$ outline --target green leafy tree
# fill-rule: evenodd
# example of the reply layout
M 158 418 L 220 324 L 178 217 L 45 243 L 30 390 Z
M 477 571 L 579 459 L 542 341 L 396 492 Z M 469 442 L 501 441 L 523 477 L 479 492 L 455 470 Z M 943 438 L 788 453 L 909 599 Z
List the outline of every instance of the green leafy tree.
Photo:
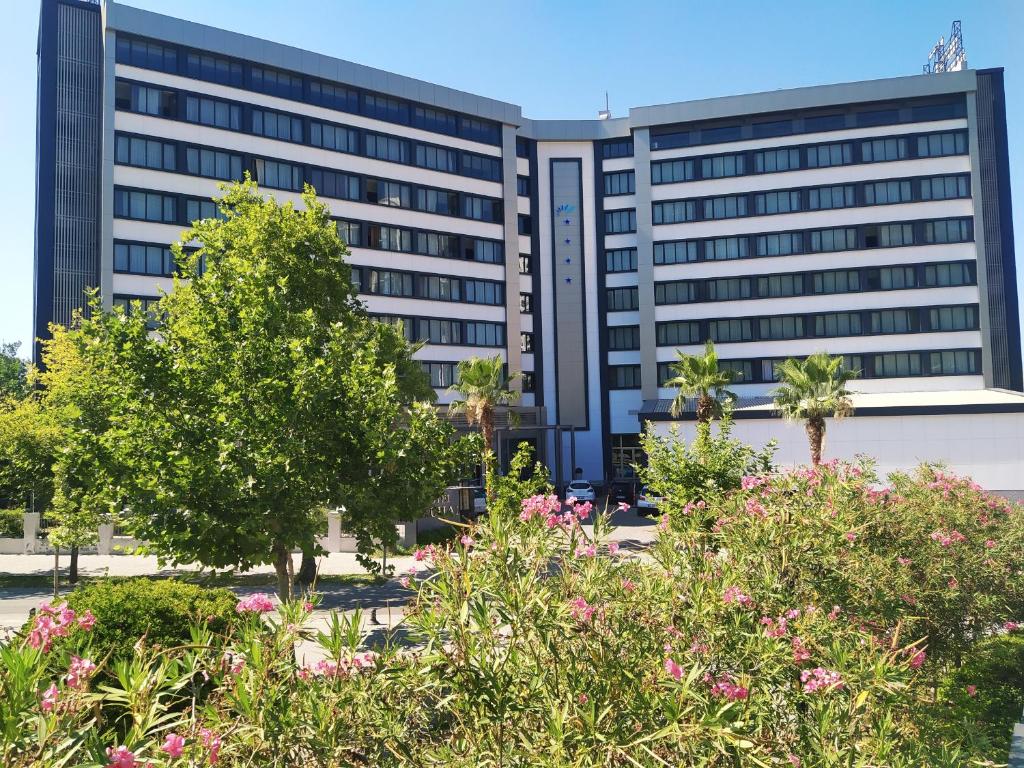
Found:
M 53 471 L 60 432 L 55 422 L 43 407 L 39 397 L 30 394 L 22 399 L 0 402 L 0 495 L 8 506 L 21 512 L 28 511 L 45 512 L 53 495 Z
M 665 387 L 673 387 L 679 389 L 671 407 L 671 415 L 678 418 L 684 409 L 687 398 L 695 397 L 697 401 L 696 408 L 697 421 L 701 423 L 709 423 L 713 418 L 722 416 L 724 403 L 733 401 L 736 396 L 726 388 L 737 378 L 735 372 L 719 368 L 717 355 L 713 343 L 708 340 L 703 354 L 689 355 L 677 350 L 677 360 L 670 366 L 675 375 L 665 383 Z
M 787 359 L 778 366 L 777 374 L 781 383 L 772 393 L 775 407 L 785 419 L 793 421 L 804 421 L 809 442 L 812 464 L 820 464 L 827 417 L 842 418 L 853 413 L 853 406 L 846 384 L 858 376 L 858 372 L 844 368 L 842 356 L 832 357 L 825 353 L 816 353 L 803 360 Z
M 489 491 L 488 474 L 492 471 L 496 412 L 499 407 L 507 406 L 518 400 L 519 393 L 508 388 L 511 381 L 518 377 L 519 373 L 505 374 L 505 366 L 500 356 L 489 358 L 475 357 L 460 361 L 458 365 L 459 381 L 450 387 L 451 391 L 462 397 L 449 404 L 452 413 L 464 413 L 469 424 L 479 426 L 483 442 L 483 486 Z
M 0 344 L 0 398 L 10 398 L 20 399 L 26 396 L 30 388 L 27 374 L 29 366 L 27 362 L 18 356 L 21 344 L 20 342 L 6 342 Z

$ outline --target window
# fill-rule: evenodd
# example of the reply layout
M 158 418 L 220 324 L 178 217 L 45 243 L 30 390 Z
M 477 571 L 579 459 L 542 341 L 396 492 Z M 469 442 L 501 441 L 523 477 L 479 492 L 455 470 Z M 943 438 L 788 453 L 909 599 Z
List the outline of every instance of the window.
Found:
M 185 70 L 187 75 L 194 78 L 242 88 L 243 82 L 242 66 L 239 62 L 205 53 L 189 52 L 186 58 Z
M 696 201 L 690 200 L 688 201 L 673 201 L 653 203 L 653 225 L 696 221 L 697 216 Z M 633 228 L 627 231 L 635 231 L 635 219 L 631 227 Z
M 758 319 L 758 331 L 759 339 L 766 340 L 780 340 L 801 338 L 805 336 L 804 327 L 804 318 L 800 316 L 775 316 Z
M 186 200 L 186 221 L 193 222 L 204 219 L 209 219 L 213 218 L 224 219 L 225 217 L 218 208 L 217 204 L 210 200 L 193 199 Z
M 701 343 L 700 325 L 699 321 L 674 321 L 656 323 L 656 337 L 658 346 L 675 346 Z
M 116 85 L 115 100 L 116 109 L 167 118 L 176 119 L 178 115 L 177 106 L 177 95 L 176 91 L 131 84 L 119 80 Z
M 846 117 L 842 114 L 830 115 L 813 116 L 804 118 L 804 130 L 807 132 L 812 132 L 838 130 L 846 127 Z
M 808 147 L 808 168 L 823 168 L 849 164 L 853 162 L 852 155 L 852 143 L 835 143 Z
M 345 173 L 313 168 L 310 172 L 310 182 L 319 196 L 347 200 L 360 200 L 359 179 L 355 176 Z
M 866 281 L 868 290 L 886 290 L 916 288 L 916 273 L 913 266 L 893 266 L 867 270 Z
M 113 272 L 160 276 L 172 276 L 175 271 L 175 262 L 170 248 L 166 246 L 141 243 L 132 243 L 115 241 L 113 247 L 114 259 Z
M 673 160 L 651 163 L 651 184 L 661 184 L 690 181 L 694 179 L 694 160 Z
M 760 215 L 765 215 L 794 212 L 801 210 L 801 197 L 799 191 L 792 190 L 788 191 L 782 191 L 759 193 L 754 196 L 755 206 L 755 214 Z
M 494 123 L 465 116 L 460 116 L 459 121 L 459 135 L 464 138 L 472 140 L 496 145 L 501 143 L 501 134 L 500 127 Z
M 977 315 L 976 308 L 972 306 L 958 306 L 956 307 L 939 307 L 929 309 L 929 330 L 934 331 L 949 331 L 972 330 L 977 329 Z
M 452 191 L 417 188 L 417 209 L 425 212 L 447 215 L 458 215 L 458 193 Z
M 505 342 L 505 330 L 504 325 L 487 322 L 482 322 L 466 321 L 466 344 L 480 346 L 504 346 Z
M 877 334 L 910 333 L 918 330 L 916 312 L 908 309 L 876 310 L 870 313 L 870 323 L 871 333 Z
M 944 264 L 927 265 L 924 270 L 924 286 L 929 287 L 943 287 L 975 284 L 972 272 L 972 265 L 968 263 L 950 263 Z
M 112 301 L 114 308 L 120 307 L 126 314 L 130 314 L 136 311 L 141 311 L 147 315 L 147 327 L 153 329 L 157 327 L 159 323 L 156 313 L 158 308 L 159 297 L 149 297 L 127 296 L 114 294 Z
M 413 125 L 426 130 L 451 135 L 455 135 L 457 131 L 457 120 L 455 115 L 449 112 L 434 108 L 416 106 L 413 112 Z
M 864 163 L 901 160 L 907 158 L 907 140 L 903 138 L 886 138 L 886 139 L 864 140 L 861 145 L 862 159 Z
M 413 286 L 413 278 L 412 274 L 391 271 L 374 269 L 369 271 L 369 279 L 367 289 L 370 294 L 395 297 L 413 297 L 414 293 Z
M 725 301 L 751 298 L 751 284 L 749 278 L 719 278 L 706 280 L 707 300 L 714 301 Z
M 408 185 L 397 182 L 369 178 L 364 181 L 365 192 L 364 197 L 366 202 L 397 208 L 409 208 L 411 204 L 411 191 Z
M 717 319 L 708 321 L 708 337 L 716 343 L 749 341 L 753 339 L 751 319 Z
M 655 305 L 681 304 L 694 302 L 699 300 L 697 284 L 691 281 L 675 281 L 671 282 L 654 283 Z
M 921 375 L 920 358 L 919 353 L 901 352 L 876 355 L 873 358 L 874 377 L 896 377 L 917 376 Z
M 970 197 L 969 182 L 969 176 L 940 176 L 921 180 L 921 200 L 938 200 Z
M 803 253 L 803 233 L 796 233 L 782 233 L 761 235 L 756 238 L 756 252 L 758 256 L 773 256 Z
M 698 260 L 698 241 L 674 241 L 654 243 L 653 254 L 654 264 L 661 265 L 694 262 Z
M 608 367 L 608 371 L 609 389 L 615 390 L 632 389 L 639 389 L 641 386 L 641 366 L 637 365 L 613 365 Z
M 519 274 L 524 275 L 528 275 L 532 274 L 532 257 L 528 254 L 519 254 Z
M 477 220 L 491 222 L 500 222 L 502 207 L 500 201 L 493 199 L 464 194 L 462 198 L 462 216 Z
M 431 386 L 436 389 L 441 389 L 450 387 L 458 382 L 458 367 L 456 363 L 444 362 L 429 362 L 423 361 L 421 364 L 424 371 L 429 377 Z
M 639 326 L 635 325 L 629 326 L 612 326 L 608 327 L 608 347 L 610 351 L 623 351 L 636 350 L 640 349 Z
M 631 194 L 635 193 L 635 175 L 633 170 L 625 171 L 604 174 L 604 194 L 607 196 Z
M 446 345 L 463 343 L 463 327 L 460 321 L 436 319 L 419 318 L 409 321 L 415 328 L 414 338 L 432 344 Z
M 962 375 L 979 373 L 977 352 L 970 350 L 950 350 L 946 351 L 933 352 L 929 354 L 929 371 L 931 375 Z
M 339 236 L 346 245 L 351 246 L 359 246 L 363 245 L 362 232 L 362 225 L 358 222 L 354 222 L 339 220 L 336 223 Z
M 967 138 L 966 133 L 961 132 L 951 133 L 937 133 L 917 137 L 917 155 L 922 158 L 944 156 L 967 153 Z
M 745 156 L 741 154 L 733 154 L 701 159 L 701 175 L 703 179 L 731 177 L 745 174 Z
M 151 169 L 172 171 L 176 170 L 176 144 L 137 137 L 130 137 L 118 134 L 115 140 L 115 159 L 118 164 L 129 165 Z
M 741 217 L 747 215 L 747 198 L 743 195 L 734 195 L 707 199 L 703 200 L 703 219 L 708 220 Z
M 217 99 L 189 96 L 186 99 L 186 112 L 185 119 L 190 122 L 231 130 L 241 130 L 241 109 L 239 105 Z
M 728 237 L 726 238 L 718 238 L 704 241 L 704 260 L 710 261 L 715 260 L 732 260 L 747 257 L 747 245 L 748 241 L 746 237 Z
M 461 156 L 462 160 L 461 169 L 463 175 L 479 178 L 486 180 L 498 181 L 502 180 L 502 171 L 500 161 L 493 157 L 463 152 Z
M 809 210 L 827 210 L 855 206 L 855 189 L 853 185 L 841 185 L 809 189 Z
M 623 139 L 621 140 L 605 142 L 602 147 L 602 154 L 605 159 L 624 157 L 628 157 L 633 155 L 633 143 L 631 139 Z
M 946 243 L 965 242 L 972 239 L 970 223 L 970 219 L 948 219 L 931 222 L 925 222 L 924 237 L 926 243 Z
M 411 230 L 373 223 L 368 223 L 366 227 L 366 247 L 390 251 L 407 252 L 411 251 L 412 243 L 412 235 Z
M 342 126 L 338 126 L 314 121 L 310 123 L 310 141 L 312 145 L 336 151 L 355 154 L 359 154 L 359 135 L 356 130 Z
M 447 258 L 459 258 L 459 239 L 457 235 L 423 232 L 418 232 L 416 236 L 416 253 Z
M 611 312 L 616 311 L 630 311 L 638 309 L 638 287 L 610 288 L 606 290 L 607 306 L 607 311 Z
M 722 126 L 724 127 L 704 128 L 701 131 L 700 142 L 706 144 L 733 141 L 739 140 L 741 136 L 741 130 L 740 126 Z
M 263 186 L 280 189 L 296 191 L 302 191 L 303 187 L 302 168 L 300 166 L 273 160 L 255 159 L 254 164 L 256 181 Z
M 300 76 L 274 69 L 252 66 L 251 71 L 251 83 L 253 89 L 272 95 L 295 100 L 302 100 L 302 80 Z
M 528 176 L 517 175 L 517 195 L 523 197 L 529 197 L 530 191 L 530 180 Z
M 792 120 L 781 120 L 775 121 L 756 123 L 752 126 L 752 133 L 755 138 L 760 138 L 773 137 L 785 135 L 792 133 Z
M 874 126 L 899 123 L 899 109 L 884 109 L 882 110 L 873 110 L 858 112 L 855 116 L 857 126 Z
M 242 156 L 218 150 L 191 147 L 187 147 L 186 152 L 186 164 L 188 173 L 201 176 L 229 181 L 242 179 Z
M 392 162 L 403 163 L 409 163 L 409 145 L 406 141 L 393 137 L 370 133 L 366 133 L 365 137 L 366 143 L 366 155 L 371 158 Z
M 158 70 L 171 73 L 177 73 L 177 52 L 175 48 L 123 35 L 117 35 L 115 58 L 117 62 L 137 67 Z
M 769 173 L 796 170 L 801 167 L 800 158 L 800 151 L 796 149 L 761 150 L 754 153 L 754 169 L 756 173 Z
M 252 133 L 270 138 L 299 143 L 303 142 L 302 119 L 284 114 L 260 109 L 252 109 Z
M 504 293 L 502 284 L 484 280 L 462 279 L 465 299 L 469 303 L 483 304 L 495 306 L 504 304 Z
M 467 259 L 487 263 L 501 263 L 504 261 L 503 244 L 500 242 L 478 239 L 472 239 L 468 241 L 469 245 L 467 249 Z
M 895 247 L 913 244 L 913 224 L 900 224 L 868 225 L 864 226 L 864 247 L 868 248 L 881 247 Z
M 911 183 L 908 179 L 903 181 L 887 181 L 864 184 L 864 200 L 866 205 L 878 205 L 911 202 L 912 198 Z
M 535 382 L 535 373 L 532 371 L 523 371 L 521 374 L 521 381 L 522 391 L 525 393 L 531 393 L 535 392 L 536 383 Z
M 856 269 L 815 273 L 813 277 L 813 290 L 815 294 L 831 294 L 861 291 L 860 274 Z
M 532 293 L 520 292 L 520 312 L 524 314 L 533 314 L 533 298 Z
M 857 231 L 853 228 L 833 228 L 831 229 L 815 230 L 810 233 L 810 251 L 815 252 L 826 252 L 856 249 Z
M 638 267 L 637 260 L 637 248 L 624 248 L 622 249 L 613 249 L 605 251 L 606 261 L 606 272 L 610 273 L 621 272 L 636 272 Z
M 407 104 L 401 101 L 380 95 L 370 94 L 363 94 L 363 113 L 369 117 L 391 122 L 409 124 L 409 108 Z
M 170 224 L 178 223 L 177 208 L 177 198 L 172 195 L 164 195 L 157 193 L 114 188 L 114 217 L 123 218 Z
M 456 151 L 438 147 L 420 144 L 415 144 L 415 164 L 420 167 L 450 173 L 457 173 L 457 156 Z
M 802 275 L 770 275 L 758 277 L 758 296 L 762 298 L 772 298 L 804 295 L 804 281 Z
M 520 351 L 523 353 L 532 353 L 534 350 L 534 336 L 532 332 L 526 332 L 524 331 L 520 333 Z
M 861 314 L 856 312 L 842 312 L 825 314 L 814 316 L 814 336 L 819 337 L 830 337 L 860 335 L 862 331 Z
M 965 117 L 966 113 L 964 102 L 961 100 L 954 102 L 916 106 L 912 108 L 911 114 L 913 122 L 921 122 L 960 118 Z
M 627 210 L 609 211 L 605 213 L 605 231 L 610 234 L 636 232 L 636 220 L 635 209 L 625 209 Z
M 341 85 L 312 80 L 309 84 L 310 99 L 313 103 L 345 112 L 357 113 L 359 105 L 359 94 L 354 90 Z
M 530 236 L 532 230 L 532 217 L 526 214 L 517 214 L 517 234 Z

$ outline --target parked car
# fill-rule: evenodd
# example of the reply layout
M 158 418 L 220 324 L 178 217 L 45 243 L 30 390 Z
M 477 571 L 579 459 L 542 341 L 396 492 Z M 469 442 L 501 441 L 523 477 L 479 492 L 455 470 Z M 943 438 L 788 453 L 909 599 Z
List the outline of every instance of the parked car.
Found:
M 486 494 L 483 488 L 475 488 L 473 491 L 473 512 L 476 517 L 487 512 L 486 505 Z
M 632 506 L 636 503 L 636 483 L 630 480 L 624 480 L 621 479 L 612 481 L 609 488 L 608 500 L 610 504 L 626 503 Z
M 664 502 L 664 498 L 653 493 L 649 487 L 645 485 L 641 490 L 636 503 L 638 509 L 638 513 L 642 515 L 654 514 L 658 514 L 660 505 Z
M 566 498 L 573 497 L 579 502 L 595 502 L 596 498 L 595 490 L 589 481 L 577 480 L 570 483 L 567 487 L 565 496 Z

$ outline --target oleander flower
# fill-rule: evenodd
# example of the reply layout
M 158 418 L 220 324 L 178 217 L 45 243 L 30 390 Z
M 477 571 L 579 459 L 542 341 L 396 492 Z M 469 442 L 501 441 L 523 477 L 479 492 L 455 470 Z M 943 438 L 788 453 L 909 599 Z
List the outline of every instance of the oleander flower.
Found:
M 183 736 L 173 733 L 168 733 L 163 744 L 160 749 L 171 758 L 177 758 L 182 755 L 186 741 Z
M 252 613 L 261 614 L 271 612 L 275 609 L 270 596 L 264 593 L 256 593 L 241 600 L 236 606 L 236 613 Z

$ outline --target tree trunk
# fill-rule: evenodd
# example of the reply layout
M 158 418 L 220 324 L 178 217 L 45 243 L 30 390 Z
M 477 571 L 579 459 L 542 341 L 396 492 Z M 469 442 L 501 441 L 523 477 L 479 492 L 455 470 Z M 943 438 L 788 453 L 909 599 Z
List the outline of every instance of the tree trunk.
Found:
M 490 408 L 485 408 L 481 414 L 480 422 L 484 445 L 482 457 L 482 483 L 487 495 L 488 500 L 493 500 L 493 496 L 489 478 L 491 467 L 493 451 L 494 431 L 494 411 Z
M 714 403 L 712 398 L 708 394 L 703 394 L 698 397 L 696 405 L 696 418 L 698 423 L 710 423 L 714 415 Z
M 273 548 L 275 570 L 278 582 L 278 596 L 282 602 L 287 602 L 291 600 L 292 596 L 292 561 L 291 554 L 285 546 L 281 544 L 275 544 Z
M 821 417 L 813 417 L 807 420 L 805 427 L 809 442 L 810 447 L 811 459 L 813 465 L 819 465 L 821 462 L 823 441 L 826 429 L 825 420 Z
M 315 556 L 309 551 L 303 550 L 301 563 L 297 578 L 297 582 L 305 588 L 311 587 L 316 580 L 317 572 L 317 562 Z
M 70 584 L 77 584 L 78 580 L 78 572 L 79 550 L 78 545 L 72 547 L 70 552 L 69 575 L 68 579 Z
M 58 597 L 59 593 L 59 556 L 60 548 L 56 546 L 54 548 L 54 558 L 53 581 L 53 596 L 55 600 Z

